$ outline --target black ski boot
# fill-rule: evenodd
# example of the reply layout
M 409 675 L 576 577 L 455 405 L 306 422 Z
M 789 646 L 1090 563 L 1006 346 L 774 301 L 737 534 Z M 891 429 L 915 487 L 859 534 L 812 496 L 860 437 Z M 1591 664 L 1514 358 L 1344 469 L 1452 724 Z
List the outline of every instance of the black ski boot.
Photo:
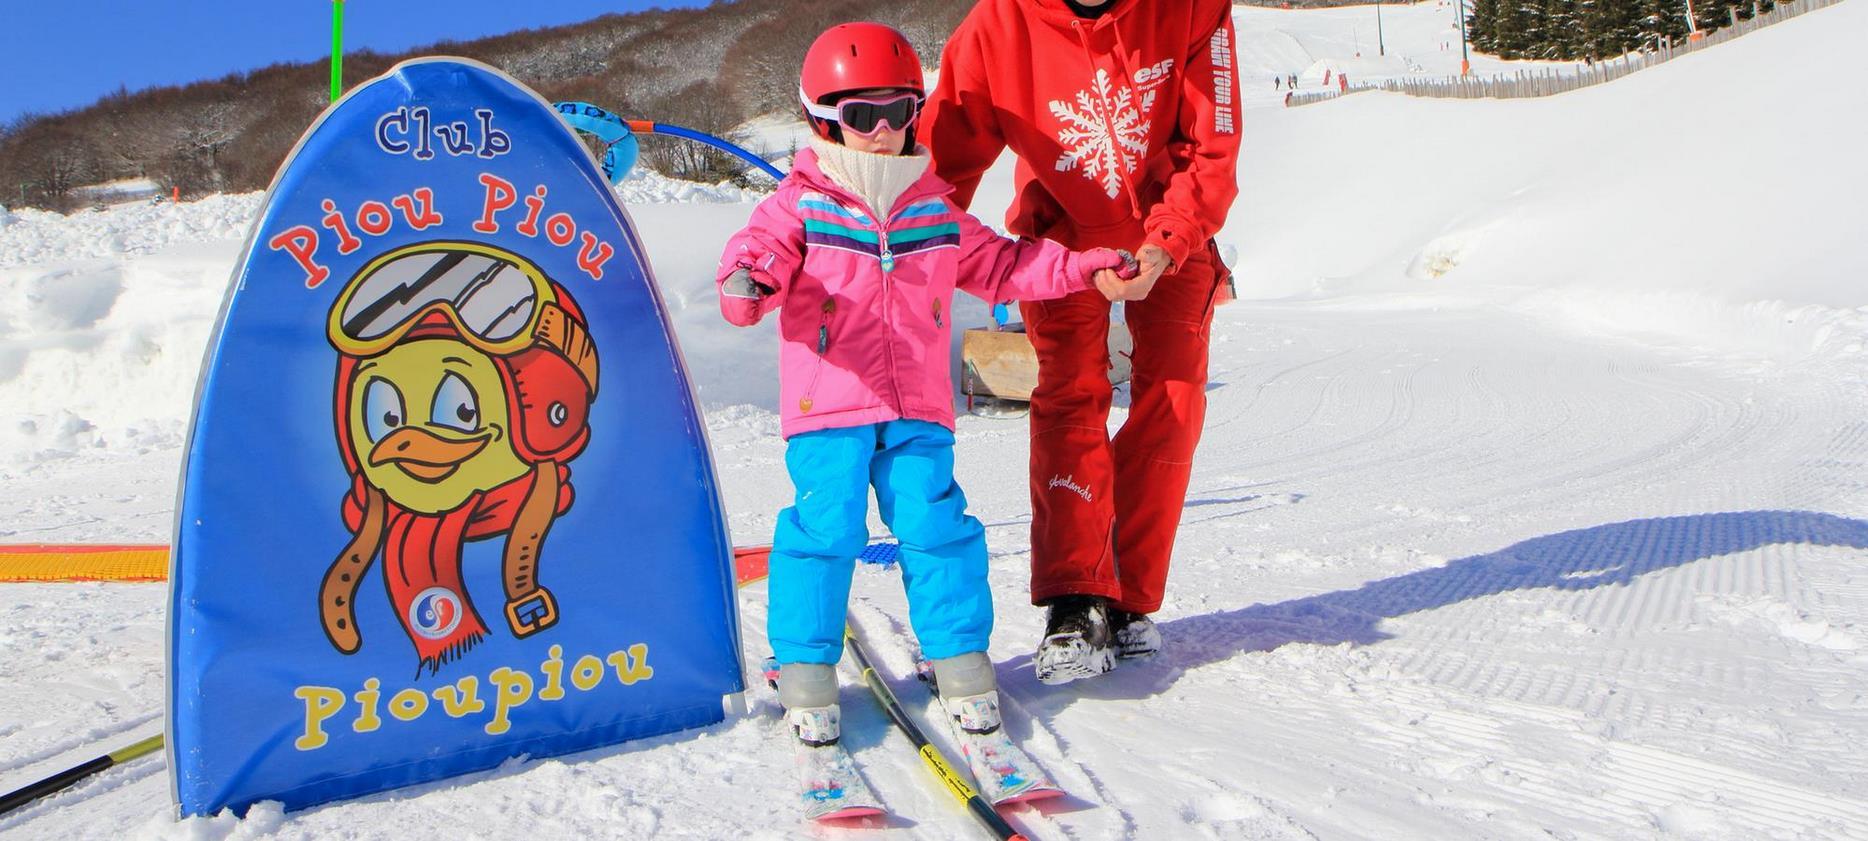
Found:
M 1047 602 L 1048 615 L 1045 636 L 1034 657 L 1036 677 L 1044 684 L 1061 684 L 1106 673 L 1115 667 L 1115 652 L 1106 602 L 1102 597 L 1082 595 L 1066 595 Z
M 1162 636 L 1156 625 L 1148 615 L 1111 608 L 1109 612 L 1114 646 L 1120 659 L 1149 657 L 1159 652 L 1162 646 Z

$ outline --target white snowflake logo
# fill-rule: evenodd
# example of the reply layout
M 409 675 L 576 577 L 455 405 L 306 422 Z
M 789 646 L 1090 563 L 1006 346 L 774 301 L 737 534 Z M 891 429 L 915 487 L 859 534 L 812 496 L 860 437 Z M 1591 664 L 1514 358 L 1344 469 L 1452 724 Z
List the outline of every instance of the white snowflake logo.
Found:
M 1138 109 L 1131 87 L 1113 88 L 1106 70 L 1098 68 L 1093 88 L 1076 93 L 1075 106 L 1062 100 L 1051 100 L 1049 109 L 1063 124 L 1057 136 L 1067 149 L 1056 161 L 1056 171 L 1080 170 L 1086 178 L 1099 183 L 1111 199 L 1120 194 L 1122 169 L 1134 173 L 1138 161 L 1147 155 L 1149 127 L 1142 117 L 1153 105 L 1154 91 L 1147 92 Z

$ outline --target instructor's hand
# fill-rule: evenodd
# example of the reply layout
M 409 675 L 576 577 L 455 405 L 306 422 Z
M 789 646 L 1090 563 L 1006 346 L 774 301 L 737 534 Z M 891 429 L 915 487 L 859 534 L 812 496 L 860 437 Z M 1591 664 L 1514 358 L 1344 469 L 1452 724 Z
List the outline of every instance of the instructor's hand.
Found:
M 1128 295 L 1128 283 L 1113 269 L 1102 269 L 1094 272 L 1092 279 L 1094 287 L 1110 302 L 1116 302 L 1126 300 Z
M 1172 267 L 1172 262 L 1164 248 L 1153 245 L 1143 245 L 1136 253 L 1136 258 L 1139 263 L 1139 272 L 1136 277 L 1125 284 L 1125 296 L 1127 300 L 1144 300 L 1161 276 Z

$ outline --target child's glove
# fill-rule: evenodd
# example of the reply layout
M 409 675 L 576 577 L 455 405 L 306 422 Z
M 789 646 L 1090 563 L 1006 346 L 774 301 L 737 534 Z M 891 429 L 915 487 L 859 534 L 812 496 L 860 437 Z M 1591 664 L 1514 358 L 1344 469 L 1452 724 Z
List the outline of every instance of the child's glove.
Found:
M 752 277 L 748 268 L 739 267 L 722 282 L 722 294 L 730 297 L 760 300 L 775 293 L 776 289 L 757 282 Z
M 1091 248 L 1077 254 L 1077 269 L 1085 279 L 1093 278 L 1098 271 L 1119 269 L 1124 263 L 1126 252 L 1105 248 Z
M 1118 276 L 1124 280 L 1132 280 L 1140 274 L 1140 263 L 1134 255 L 1125 249 L 1117 249 L 1116 253 L 1121 260 L 1121 264 L 1115 269 Z
M 1098 270 L 1114 270 L 1121 279 L 1126 280 L 1132 279 L 1139 274 L 1139 263 L 1133 254 L 1123 249 L 1093 248 L 1080 253 L 1079 265 L 1086 276 L 1091 276 Z
M 762 301 L 778 291 L 754 280 L 748 268 L 740 267 L 720 282 L 720 305 L 723 316 L 731 323 L 742 326 L 747 326 L 758 322 L 762 313 Z
M 1127 298 L 1124 281 L 1135 278 L 1139 272 L 1139 264 L 1132 254 L 1124 250 L 1096 248 L 1079 253 L 1079 267 L 1091 284 L 1110 301 L 1119 301 Z

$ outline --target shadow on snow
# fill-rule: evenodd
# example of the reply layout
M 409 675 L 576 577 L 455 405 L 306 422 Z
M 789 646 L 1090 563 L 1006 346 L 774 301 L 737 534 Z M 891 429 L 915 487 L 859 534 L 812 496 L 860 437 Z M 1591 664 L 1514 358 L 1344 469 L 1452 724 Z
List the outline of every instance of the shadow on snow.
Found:
M 1541 589 L 1581 591 L 1611 585 L 1625 585 L 1648 573 L 1777 544 L 1800 544 L 1868 549 L 1868 521 L 1808 511 L 1748 511 L 1651 518 L 1594 526 L 1529 539 L 1494 552 L 1454 560 L 1442 566 L 1366 583 L 1359 587 L 1280 602 L 1170 620 L 1159 625 L 1167 647 L 1160 660 L 1067 688 L 1067 695 L 1094 698 L 1134 698 L 1154 695 L 1170 687 L 1185 670 L 1255 652 L 1269 652 L 1290 644 L 1372 645 L 1392 637 L 1378 626 L 1384 620 L 1511 591 Z M 1040 686 L 1031 675 L 1029 654 L 1007 663 L 1000 673 L 1029 697 L 1041 698 L 1058 690 Z

